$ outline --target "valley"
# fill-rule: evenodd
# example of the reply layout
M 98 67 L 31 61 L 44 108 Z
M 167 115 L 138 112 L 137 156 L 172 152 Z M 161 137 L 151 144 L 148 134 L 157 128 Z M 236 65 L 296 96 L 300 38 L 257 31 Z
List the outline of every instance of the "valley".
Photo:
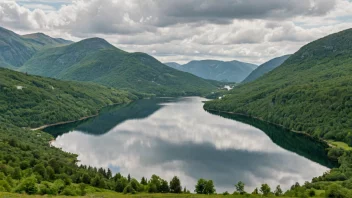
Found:
M 78 40 L 74 35 L 73 41 L 49 36 L 43 33 L 19 33 L 0 27 L 0 196 L 9 197 L 65 196 L 98 197 L 138 196 L 143 197 L 215 197 L 227 195 L 231 197 L 352 197 L 352 80 L 352 28 L 328 35 L 303 45 L 296 53 L 279 52 L 280 56 L 263 56 L 254 64 L 235 60 L 229 61 L 217 60 L 218 56 L 206 56 L 212 49 L 200 56 L 198 50 L 193 51 L 194 59 L 181 55 L 180 63 L 163 61 L 176 58 L 165 52 L 161 63 L 157 49 L 150 54 L 126 50 L 127 41 L 121 41 L 121 49 L 110 38 L 91 37 Z M 250 50 L 241 50 L 243 60 L 250 60 Z M 235 43 L 251 46 L 251 40 L 244 43 Z M 267 52 L 263 48 L 258 57 Z M 225 54 L 231 53 L 222 49 Z

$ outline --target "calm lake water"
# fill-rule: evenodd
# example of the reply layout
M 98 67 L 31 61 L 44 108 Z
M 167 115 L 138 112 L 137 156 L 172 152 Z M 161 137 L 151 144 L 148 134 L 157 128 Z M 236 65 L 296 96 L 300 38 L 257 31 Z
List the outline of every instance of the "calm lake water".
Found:
M 267 183 L 273 188 L 279 183 L 283 189 L 287 189 L 297 181 L 301 183 L 321 175 L 333 166 L 326 157 L 325 145 L 302 135 L 293 133 L 257 120 L 225 114 L 218 115 L 207 112 L 202 108 L 204 99 L 197 97 L 187 98 L 159 98 L 147 100 L 141 100 L 128 105 L 105 108 L 98 117 L 87 120 L 44 129 L 57 137 L 53 145 L 61 148 L 65 151 L 78 154 L 80 163 L 92 166 L 110 168 L 114 173 L 119 172 L 126 176 L 130 173 L 132 177 L 139 179 L 143 176 L 150 178 L 151 174 L 156 174 L 169 181 L 175 175 L 180 177 L 182 185 L 193 191 L 198 178 L 213 179 L 218 193 L 226 191 L 233 192 L 235 183 L 242 180 L 246 185 L 246 190 L 251 191 L 263 183 Z

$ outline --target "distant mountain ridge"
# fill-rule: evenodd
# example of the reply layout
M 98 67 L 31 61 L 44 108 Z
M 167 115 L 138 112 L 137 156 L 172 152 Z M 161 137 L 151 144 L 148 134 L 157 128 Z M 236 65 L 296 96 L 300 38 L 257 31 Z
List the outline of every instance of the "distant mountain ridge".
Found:
M 48 45 L 52 45 L 54 46 L 62 44 L 62 45 L 69 44 L 73 43 L 73 41 L 66 40 L 61 38 L 53 38 L 45 34 L 39 32 L 37 33 L 22 35 L 22 37 L 33 40 L 33 41 L 38 42 L 38 44 L 45 46 Z
M 289 55 L 283 55 L 285 56 L 278 57 L 270 60 L 266 62 L 259 66 L 255 70 L 250 73 L 250 75 L 245 78 L 242 82 L 245 83 L 253 81 L 267 73 L 271 71 L 282 64 L 291 56 Z
M 70 43 L 70 42 L 63 39 L 58 39 L 52 38 L 44 34 L 40 33 L 22 36 L 4 28 L 0 27 L 0 67 L 10 68 L 14 69 L 19 67 L 23 65 L 27 61 L 38 51 L 46 47 L 53 47 L 63 45 Z
M 153 57 L 147 54 L 138 52 L 134 53 L 129 53 L 121 50 L 112 45 L 105 40 L 100 38 L 90 38 L 68 45 L 60 47 L 56 47 L 40 51 L 37 53 L 18 70 L 26 73 L 65 80 L 88 81 L 98 83 L 110 87 L 128 90 L 134 92 L 146 93 L 161 96 L 186 95 L 198 95 L 211 92 L 217 88 L 218 82 L 203 79 L 187 73 L 173 69 L 161 63 Z
M 168 66 L 178 70 L 186 72 L 191 73 L 202 78 L 226 82 L 240 82 L 246 78 L 258 65 L 238 61 L 234 60 L 235 61 L 230 61 L 208 60 L 201 60 L 199 61 L 190 61 L 189 63 L 182 65 L 173 62 L 165 63 Z

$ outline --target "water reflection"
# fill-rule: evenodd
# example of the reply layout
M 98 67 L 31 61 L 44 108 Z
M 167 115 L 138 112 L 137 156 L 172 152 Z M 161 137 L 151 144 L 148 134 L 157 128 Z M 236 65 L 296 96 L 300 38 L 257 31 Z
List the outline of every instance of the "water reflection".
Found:
M 52 133 L 60 134 L 54 143 L 56 147 L 61 147 L 66 151 L 79 154 L 80 163 L 100 167 L 109 167 L 115 172 L 120 172 L 125 175 L 129 173 L 138 179 L 144 176 L 150 177 L 153 173 L 169 180 L 176 174 L 181 178 L 182 184 L 193 190 L 197 179 L 201 177 L 214 180 L 218 192 L 234 190 L 233 184 L 240 180 L 245 183 L 249 191 L 263 183 L 268 183 L 273 187 L 279 183 L 285 190 L 296 181 L 303 182 L 321 174 L 329 169 L 325 166 L 331 166 L 325 156 L 324 145 L 293 133 L 287 132 L 263 123 L 247 122 L 240 118 L 236 121 L 211 114 L 203 110 L 202 98 L 192 97 L 193 98 L 143 100 L 127 106 L 115 107 L 104 111 L 100 116 L 83 122 L 46 129 Z

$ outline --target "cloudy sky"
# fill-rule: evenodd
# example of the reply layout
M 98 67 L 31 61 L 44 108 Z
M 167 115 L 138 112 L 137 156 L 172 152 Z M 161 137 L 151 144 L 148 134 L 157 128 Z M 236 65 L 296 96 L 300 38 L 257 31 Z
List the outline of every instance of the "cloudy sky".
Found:
M 184 63 L 190 60 L 208 59 L 231 60 L 238 60 L 253 63 L 260 64 L 272 58 L 297 51 L 300 47 L 309 42 L 329 34 L 352 27 L 352 0 L 346 0 L 208 0 L 53 0 L 18 0 L 12 1 L 0 0 L 0 26 L 7 28 L 21 34 L 36 32 L 43 32 L 54 37 L 60 37 L 75 41 L 96 36 L 104 38 L 119 48 L 131 52 L 138 51 L 145 52 L 154 56 L 163 62 L 173 61 Z

